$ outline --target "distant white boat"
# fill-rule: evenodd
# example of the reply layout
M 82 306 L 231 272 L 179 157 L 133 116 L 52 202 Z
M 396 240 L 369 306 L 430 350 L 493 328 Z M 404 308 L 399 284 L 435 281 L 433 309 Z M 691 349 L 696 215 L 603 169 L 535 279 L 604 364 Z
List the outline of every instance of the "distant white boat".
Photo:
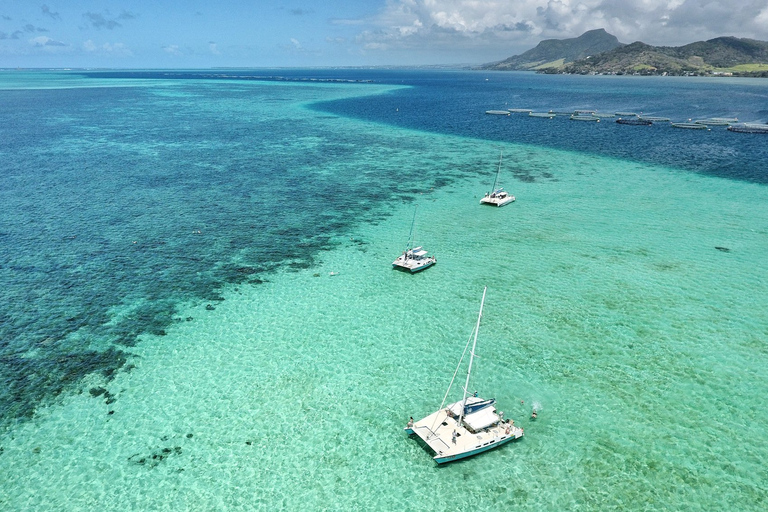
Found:
M 492 115 L 506 115 L 506 116 L 510 115 L 510 112 L 506 110 L 488 110 L 484 113 Z
M 556 113 L 546 112 L 529 112 L 529 117 L 548 118 L 550 119 L 556 117 Z
M 420 246 L 414 247 L 415 243 L 415 232 L 416 208 L 414 212 L 414 216 L 408 241 L 406 248 L 403 253 L 392 263 L 393 268 L 410 271 L 411 273 L 415 273 L 425 269 L 435 264 L 436 260 L 436 256 L 430 256 L 427 251 Z
M 622 112 L 618 111 L 614 113 L 617 116 L 626 117 L 630 117 L 634 116 L 637 117 L 638 115 L 637 113 L 633 112 Z
M 514 113 L 529 113 L 533 110 L 530 109 L 518 108 L 511 108 L 507 111 Z
M 492 188 L 492 192 L 486 194 L 480 201 L 481 204 L 485 204 L 500 207 L 515 201 L 515 197 L 506 192 L 502 187 L 498 186 L 503 153 L 500 156 L 499 165 L 494 183 Z
M 497 447 L 510 441 L 523 437 L 524 433 L 523 429 L 515 426 L 511 419 L 503 420 L 503 412 L 498 412 L 495 406 L 496 400 L 478 397 L 476 392 L 469 396 L 470 376 L 475 355 L 478 334 L 487 287 L 485 287 L 481 301 L 480 310 L 473 335 L 474 337 L 467 372 L 463 399 L 444 407 L 445 403 L 469 345 L 470 337 L 439 409 L 435 412 L 418 421 L 410 420 L 404 430 L 410 435 L 416 434 L 434 454 L 433 459 L 439 464 L 450 462 L 481 453 Z

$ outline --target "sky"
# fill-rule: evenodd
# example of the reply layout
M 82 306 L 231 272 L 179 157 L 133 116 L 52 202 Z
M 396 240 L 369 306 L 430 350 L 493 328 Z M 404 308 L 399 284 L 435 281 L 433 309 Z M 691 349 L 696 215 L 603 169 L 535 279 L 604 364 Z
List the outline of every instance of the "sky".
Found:
M 768 41 L 768 0 L 312 0 L 0 0 L 0 68 L 67 68 L 72 67 L 141 68 L 392 66 L 479 64 L 501 60 L 533 48 L 542 40 L 577 37 L 588 30 L 604 28 L 624 43 L 639 41 L 654 45 L 678 46 L 725 35 Z

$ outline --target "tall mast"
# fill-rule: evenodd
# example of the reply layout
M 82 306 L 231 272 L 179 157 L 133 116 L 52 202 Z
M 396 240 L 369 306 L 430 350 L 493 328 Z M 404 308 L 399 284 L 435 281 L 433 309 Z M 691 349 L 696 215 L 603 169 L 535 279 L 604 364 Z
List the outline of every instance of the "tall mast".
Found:
M 483 294 L 480 309 L 475 329 L 473 344 L 470 354 L 470 359 L 467 374 L 466 382 L 464 388 L 464 397 L 462 403 L 462 408 L 459 420 L 459 424 L 460 426 L 463 420 L 469 386 L 470 377 L 473 361 L 475 354 L 475 350 L 479 328 L 480 322 L 482 315 L 483 307 L 487 289 L 486 285 Z
M 496 187 L 500 173 L 500 171 L 502 163 L 503 152 L 504 151 L 500 152 L 500 159 L 496 177 L 495 178 L 494 183 L 492 188 L 492 192 L 496 192 Z
M 405 251 L 412 249 L 415 244 L 414 235 L 415 237 L 415 222 L 418 205 L 417 204 L 414 210 L 414 215 L 408 241 L 408 246 Z

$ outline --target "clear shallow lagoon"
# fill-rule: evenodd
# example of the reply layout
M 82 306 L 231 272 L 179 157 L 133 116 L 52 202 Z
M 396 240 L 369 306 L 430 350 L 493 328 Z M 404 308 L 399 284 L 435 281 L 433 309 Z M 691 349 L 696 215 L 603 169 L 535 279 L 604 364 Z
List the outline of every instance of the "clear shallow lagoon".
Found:
M 704 133 L 558 120 L 486 116 L 483 110 L 503 106 L 655 111 L 657 115 L 737 116 L 757 121 L 768 106 L 768 86 L 759 81 L 685 81 L 653 82 L 621 77 L 541 77 L 537 75 L 340 70 L 279 72 L 255 80 L 57 76 L 67 87 L 50 89 L 50 76 L 1 74 L 0 155 L 5 163 L 0 189 L 1 362 L 0 506 L 4 509 L 167 510 L 281 509 L 592 510 L 762 510 L 768 497 L 766 387 L 768 210 L 764 136 L 714 130 Z M 524 439 L 481 456 L 441 468 L 401 429 L 408 417 L 428 414 L 438 405 L 475 320 L 483 285 L 489 286 L 473 387 L 497 398 L 506 414 L 526 427 Z M 437 266 L 412 277 L 389 267 L 407 239 L 414 205 L 419 204 L 418 240 L 439 257 Z M 519 200 L 503 209 L 481 208 L 477 202 L 492 182 L 500 149 L 504 151 L 503 183 Z M 372 79 L 372 83 L 306 82 L 306 77 Z M 528 419 L 534 403 L 541 412 L 535 423 Z

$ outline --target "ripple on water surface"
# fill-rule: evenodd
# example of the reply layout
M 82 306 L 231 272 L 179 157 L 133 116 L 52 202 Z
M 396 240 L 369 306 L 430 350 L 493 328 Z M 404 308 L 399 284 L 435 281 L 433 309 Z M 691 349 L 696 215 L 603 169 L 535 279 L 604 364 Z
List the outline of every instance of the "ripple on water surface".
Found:
M 315 127 L 323 130 L 337 123 L 369 143 L 360 148 L 350 134 L 330 137 L 346 160 L 281 166 L 286 183 L 303 191 L 302 172 L 349 193 L 339 196 L 315 187 L 328 210 L 285 211 L 267 204 L 250 210 L 255 218 L 240 220 L 252 185 L 238 188 L 219 175 L 214 186 L 176 198 L 176 190 L 163 196 L 171 211 L 143 202 L 116 231 L 86 238 L 83 244 L 128 246 L 108 254 L 122 265 L 136 258 L 157 277 L 157 289 L 122 278 L 102 287 L 113 301 L 103 317 L 104 333 L 137 316 L 150 325 L 158 316 L 158 332 L 143 330 L 122 347 L 132 371 L 84 375 L 54 406 L 37 406 L 34 416 L 2 437 L 0 474 L 6 483 L 5 507 L 64 505 L 71 508 L 135 509 L 259 508 L 544 509 L 701 509 L 727 506 L 756 511 L 765 499 L 765 409 L 765 305 L 766 201 L 764 187 L 603 158 L 414 132 L 338 119 L 320 119 Z M 408 416 L 428 415 L 438 405 L 476 319 L 482 287 L 489 286 L 471 387 L 497 398 L 506 415 L 525 427 L 526 437 L 484 455 L 441 468 L 401 430 Z M 414 276 L 391 270 L 391 262 L 407 240 L 415 202 L 419 204 L 417 239 L 439 258 L 436 266 Z M 518 199 L 504 209 L 481 208 L 478 202 L 494 177 L 499 149 L 505 153 L 504 184 Z M 259 210 L 281 217 L 268 227 L 273 238 L 287 241 L 282 259 L 255 260 L 250 244 L 269 244 L 259 227 Z M 211 276 L 206 294 L 178 293 L 186 301 L 160 296 L 160 290 Z M 182 221 L 161 223 L 160 236 L 136 218 L 142 208 L 152 220 L 177 210 Z M 65 336 L 101 348 L 90 324 Z M 358 198 L 375 184 L 390 203 L 371 205 Z M 318 143 L 315 132 L 291 142 L 310 152 Z M 361 215 L 357 223 L 343 217 L 352 204 Z M 161 262 L 180 252 L 190 258 L 164 266 Z M 208 265 L 232 280 L 202 273 Z M 272 165 L 289 156 L 273 153 Z M 254 233 L 246 242 L 234 234 Z M 171 240 L 154 246 L 145 240 Z

